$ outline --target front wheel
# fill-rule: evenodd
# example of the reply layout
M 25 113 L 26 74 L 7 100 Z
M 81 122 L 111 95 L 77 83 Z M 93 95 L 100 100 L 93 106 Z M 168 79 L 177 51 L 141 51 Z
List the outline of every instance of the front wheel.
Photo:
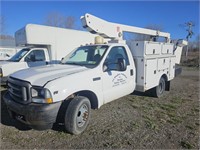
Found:
M 86 128 L 89 122 L 90 115 L 91 109 L 91 105 L 89 99 L 85 97 L 81 96 L 77 96 L 70 102 L 67 111 L 66 109 L 65 118 L 65 127 L 68 132 L 72 134 L 77 134 L 75 135 L 82 133 Z
M 152 94 L 154 97 L 158 97 L 158 98 L 162 96 L 165 90 L 166 84 L 165 83 L 165 79 L 162 77 L 161 76 L 159 83 L 159 85 L 152 89 Z

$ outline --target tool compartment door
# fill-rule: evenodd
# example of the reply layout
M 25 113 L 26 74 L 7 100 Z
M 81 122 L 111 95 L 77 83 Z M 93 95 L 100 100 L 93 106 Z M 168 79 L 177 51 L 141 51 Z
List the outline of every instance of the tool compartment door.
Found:
M 172 54 L 173 52 L 173 45 L 171 44 L 164 43 L 162 46 L 162 54 Z
M 151 89 L 152 88 L 156 86 L 157 86 L 158 82 L 158 78 L 157 74 L 158 76 L 157 69 L 157 59 L 148 59 L 146 60 L 145 69 L 145 90 Z
M 165 69 L 169 69 L 170 64 L 169 63 L 169 58 L 159 58 L 158 61 L 158 71 L 165 70 Z
M 147 42 L 146 45 L 146 53 L 145 51 L 146 55 L 155 55 L 156 54 L 157 55 L 161 53 L 161 44 L 157 43 L 151 43 Z

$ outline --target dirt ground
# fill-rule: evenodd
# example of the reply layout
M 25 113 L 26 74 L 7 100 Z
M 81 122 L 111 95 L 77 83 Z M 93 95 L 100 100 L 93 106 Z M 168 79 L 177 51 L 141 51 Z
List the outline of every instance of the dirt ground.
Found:
M 53 129 L 42 131 L 37 131 L 30 128 L 9 118 L 4 102 L 1 97 L 1 121 L 0 125 L 1 129 L 1 149 L 98 149 L 96 148 L 106 149 L 110 148 L 117 149 L 177 149 L 200 149 L 200 119 L 199 115 L 200 111 L 199 94 L 199 68 L 196 69 L 192 68 L 184 68 L 182 75 L 174 79 L 171 83 L 171 91 L 164 94 L 162 98 L 154 98 L 144 94 L 138 93 L 134 93 L 102 106 L 99 110 L 93 110 L 91 119 L 88 127 L 85 132 L 80 135 L 71 135 L 65 132 L 63 125 L 56 125 Z M 6 89 L 1 89 L 1 94 L 2 96 Z

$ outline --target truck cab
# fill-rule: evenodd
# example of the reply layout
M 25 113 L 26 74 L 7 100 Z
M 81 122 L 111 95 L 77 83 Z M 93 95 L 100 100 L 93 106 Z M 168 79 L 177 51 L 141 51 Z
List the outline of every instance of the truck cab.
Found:
M 38 66 L 45 65 L 50 61 L 48 51 L 46 48 L 40 48 L 28 47 L 21 50 L 8 60 L 6 61 L 1 61 L 0 63 L 0 67 L 1 83 L 5 83 L 7 80 L 7 76 L 15 72 L 16 71 L 23 69 L 29 68 L 30 67 L 34 67 Z
M 20 51 L 20 52 L 15 55 L 10 59 L 8 60 L 11 62 L 26 62 L 27 64 L 27 66 L 32 67 L 36 66 L 45 65 L 47 61 L 48 62 L 50 61 L 48 52 L 46 48 L 25 48 Z
M 127 45 L 123 44 L 99 44 L 84 46 L 78 48 L 63 59 L 61 64 L 30 68 L 16 72 L 8 78 L 8 92 L 5 94 L 4 99 L 13 117 L 31 126 L 32 128 L 37 129 L 51 128 L 57 117 L 58 113 L 65 103 L 67 101 L 71 99 L 78 98 L 78 102 L 83 102 L 82 99 L 87 102 L 83 104 L 84 108 L 77 110 L 72 106 L 69 106 L 71 111 L 75 110 L 81 112 L 81 116 L 77 118 L 80 122 L 76 124 L 79 130 L 71 131 L 71 126 L 65 125 L 68 131 L 74 134 L 80 134 L 86 127 L 88 122 L 84 116 L 89 117 L 90 107 L 94 109 L 100 108 L 104 104 L 131 93 L 134 91 L 136 85 L 135 80 L 135 67 L 132 55 Z M 37 111 L 39 107 L 40 111 Z M 37 116 L 43 116 L 42 118 Z M 67 114 L 72 114 L 68 112 Z

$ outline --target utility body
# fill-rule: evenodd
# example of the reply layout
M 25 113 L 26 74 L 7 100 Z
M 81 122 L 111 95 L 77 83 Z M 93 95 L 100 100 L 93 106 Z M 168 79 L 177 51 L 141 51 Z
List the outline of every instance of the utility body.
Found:
M 170 42 L 170 34 L 147 29 L 137 28 L 107 22 L 89 14 L 84 15 L 81 19 L 84 27 L 90 31 L 112 40 L 106 44 L 100 44 L 100 42 L 96 41 L 97 44 L 82 46 L 77 48 L 63 59 L 61 64 L 38 67 L 19 71 L 9 76 L 8 81 L 8 91 L 4 96 L 5 102 L 12 117 L 21 121 L 29 125 L 35 129 L 43 129 L 50 128 L 62 115 L 61 119 L 69 133 L 76 134 L 82 133 L 86 128 L 90 119 L 91 108 L 94 109 L 100 108 L 102 105 L 129 94 L 136 90 L 144 92 L 148 90 L 152 90 L 152 94 L 157 97 L 161 96 L 165 90 L 169 90 L 170 82 L 175 76 L 175 63 L 180 63 L 180 56 L 183 46 L 188 43 L 181 40 L 175 44 Z M 130 48 L 121 37 L 123 33 L 127 28 L 136 34 L 138 29 L 140 34 L 148 33 L 148 35 L 157 36 L 161 35 L 162 37 L 166 38 L 166 42 L 140 41 L 136 41 L 131 44 Z
M 8 76 L 16 71 L 32 67 L 41 66 L 49 64 L 53 64 L 60 63 L 61 59 L 68 54 L 74 49 L 78 46 L 87 43 L 93 43 L 95 35 L 84 31 L 80 31 L 76 30 L 53 27 L 41 25 L 32 24 L 28 24 L 23 28 L 15 32 L 15 36 L 16 46 L 20 47 L 24 46 L 24 48 L 17 53 L 7 61 L 0 61 L 0 76 L 1 82 L 7 81 L 7 76 Z

